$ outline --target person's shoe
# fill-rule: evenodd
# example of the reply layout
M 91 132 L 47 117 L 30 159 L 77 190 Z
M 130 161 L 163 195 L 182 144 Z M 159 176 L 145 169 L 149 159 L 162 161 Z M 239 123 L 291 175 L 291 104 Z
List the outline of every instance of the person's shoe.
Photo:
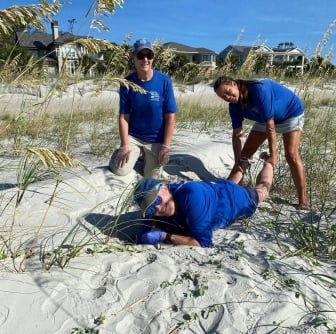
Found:
M 268 152 L 262 152 L 259 156 L 260 159 L 266 161 L 269 157 L 269 156 Z
M 241 163 L 246 163 L 250 165 L 251 165 L 255 162 L 253 160 L 246 157 L 241 157 L 240 160 Z
M 254 162 L 253 160 L 246 157 L 240 157 L 240 161 L 239 164 L 240 166 L 243 170 L 244 173 L 247 169 L 251 168 L 250 167 Z

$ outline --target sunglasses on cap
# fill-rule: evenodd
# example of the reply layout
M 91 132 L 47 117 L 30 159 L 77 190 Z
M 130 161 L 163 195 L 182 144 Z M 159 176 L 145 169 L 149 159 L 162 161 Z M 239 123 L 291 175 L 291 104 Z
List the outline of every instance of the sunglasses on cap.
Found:
M 149 59 L 147 60 L 152 60 L 154 57 L 154 53 L 152 52 L 140 52 L 136 54 L 137 59 L 139 60 L 143 60 L 145 58 Z
M 163 201 L 162 197 L 158 195 L 152 204 L 146 209 L 145 214 L 145 218 L 150 218 L 155 215 L 156 210 L 155 206 L 160 205 Z

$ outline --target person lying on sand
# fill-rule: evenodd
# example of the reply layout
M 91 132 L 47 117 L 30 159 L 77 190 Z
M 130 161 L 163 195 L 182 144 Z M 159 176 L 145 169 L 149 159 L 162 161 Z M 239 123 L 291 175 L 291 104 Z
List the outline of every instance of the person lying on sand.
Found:
M 207 247 L 211 247 L 213 231 L 226 227 L 233 223 L 236 219 L 244 217 L 251 217 L 255 212 L 258 204 L 268 197 L 273 178 L 273 165 L 266 160 L 270 157 L 264 153 L 259 157 L 264 160 L 262 169 L 258 175 L 255 188 L 245 187 L 225 179 L 214 182 L 200 181 L 186 181 L 174 183 L 167 183 L 151 178 L 146 178 L 141 181 L 134 192 L 134 199 L 141 208 L 142 216 L 151 222 L 150 226 L 139 236 L 139 244 L 150 244 L 154 245 L 162 242 L 177 245 L 185 245 Z M 242 173 L 242 169 L 235 172 Z

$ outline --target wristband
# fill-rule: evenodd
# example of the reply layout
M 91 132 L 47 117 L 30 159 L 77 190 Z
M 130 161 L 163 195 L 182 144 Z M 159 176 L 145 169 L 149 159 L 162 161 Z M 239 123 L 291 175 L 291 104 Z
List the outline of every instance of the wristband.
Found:
M 171 235 L 170 233 L 166 233 L 166 236 L 164 240 L 162 241 L 166 244 L 172 244 Z
M 120 146 L 119 148 L 120 150 L 124 149 L 128 149 L 128 145 L 123 145 L 125 146 Z
M 170 146 L 163 144 L 162 143 L 162 148 L 166 148 L 166 149 L 170 150 Z

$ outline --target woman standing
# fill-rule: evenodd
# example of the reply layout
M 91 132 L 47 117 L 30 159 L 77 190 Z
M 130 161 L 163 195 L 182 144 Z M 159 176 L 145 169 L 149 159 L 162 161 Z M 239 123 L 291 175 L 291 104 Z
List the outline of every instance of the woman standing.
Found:
M 222 76 L 217 79 L 214 84 L 214 90 L 217 95 L 224 100 L 229 103 L 229 111 L 232 122 L 232 141 L 235 163 L 229 177 L 234 182 L 238 183 L 242 180 L 236 177 L 235 170 L 240 169 L 244 172 L 249 165 L 245 163 L 253 155 L 263 142 L 267 139 L 269 146 L 269 156 L 268 161 L 275 169 L 278 163 L 277 140 L 277 133 L 281 133 L 283 140 L 286 160 L 289 166 L 294 183 L 297 190 L 299 203 L 297 209 L 308 209 L 309 205 L 307 195 L 305 168 L 299 153 L 299 146 L 304 120 L 304 107 L 298 96 L 284 86 L 274 81 L 268 79 L 256 80 L 236 80 L 226 76 Z M 244 144 L 242 127 L 244 119 L 254 120 L 255 123 Z

